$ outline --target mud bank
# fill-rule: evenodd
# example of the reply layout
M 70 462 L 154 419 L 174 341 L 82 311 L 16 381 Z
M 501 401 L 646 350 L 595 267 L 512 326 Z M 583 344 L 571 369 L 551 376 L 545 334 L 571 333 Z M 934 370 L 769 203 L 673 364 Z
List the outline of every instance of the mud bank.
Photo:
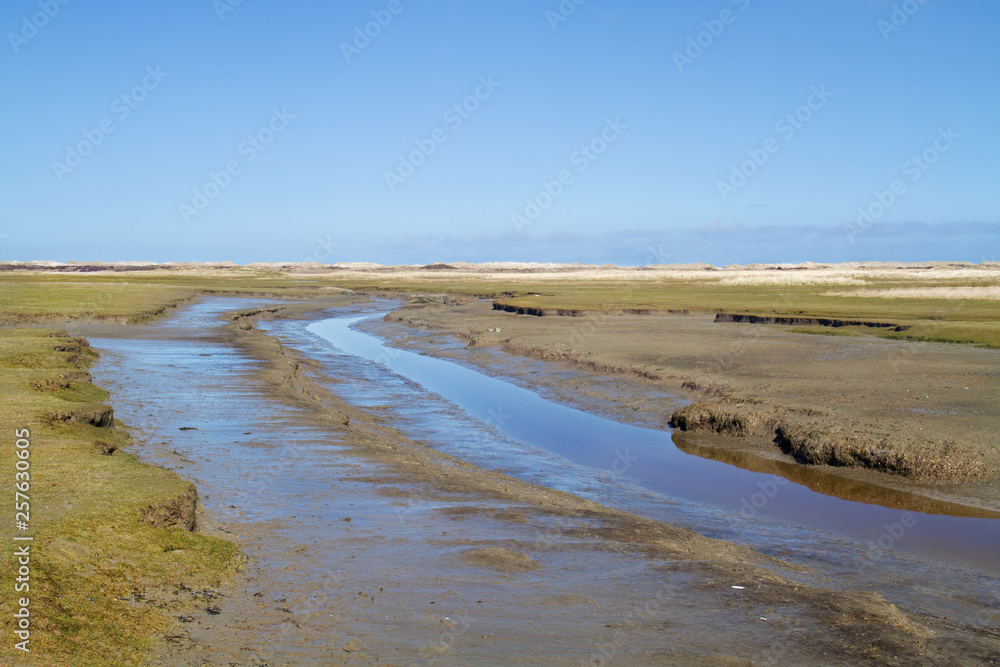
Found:
M 493 310 L 517 314 L 534 316 L 579 317 L 592 316 L 597 314 L 610 316 L 623 315 L 684 315 L 689 314 L 689 310 L 663 310 L 641 309 L 622 309 L 597 311 L 574 309 L 559 309 L 522 306 L 495 301 L 493 301 Z
M 1000 452 L 986 448 L 963 447 L 952 441 L 935 441 L 894 433 L 873 434 L 863 430 L 844 430 L 839 420 L 830 418 L 821 411 L 759 404 L 752 398 L 738 398 L 722 393 L 720 397 L 681 408 L 671 414 L 671 424 L 682 431 L 709 432 L 731 437 L 771 439 L 783 452 L 802 464 L 862 468 L 918 480 L 954 482 L 994 481 L 1000 466 Z
M 801 463 L 886 473 L 885 484 L 900 484 L 956 502 L 1000 510 L 1000 436 L 994 428 L 1000 413 L 992 397 L 1000 393 L 1000 355 L 996 351 L 952 345 L 804 335 L 762 325 L 734 323 L 719 327 L 711 315 L 554 318 L 523 317 L 479 303 L 447 308 L 410 305 L 387 318 L 410 326 L 451 333 L 476 346 L 495 347 L 506 352 L 614 376 L 638 378 L 659 387 L 686 392 L 691 404 L 658 412 L 654 404 L 622 411 L 623 418 L 736 438 L 765 450 L 771 448 Z
M 715 323 L 779 324 L 784 325 L 837 327 L 854 326 L 862 326 L 872 328 L 885 328 L 897 331 L 905 331 L 911 328 L 910 326 L 902 326 L 891 323 L 861 320 L 853 320 L 807 317 L 793 317 L 763 316 L 743 314 L 720 313 L 715 316 Z
M 912 327 L 893 323 L 862 320 L 855 320 L 828 318 L 765 316 L 748 314 L 717 313 L 714 322 L 721 323 L 773 324 L 787 325 L 836 327 L 857 326 L 891 329 L 895 331 L 906 331 Z M 657 315 L 690 315 L 691 311 L 683 309 L 651 309 L 635 308 L 631 309 L 591 310 L 550 308 L 523 306 L 495 300 L 492 304 L 493 310 L 521 315 L 560 317 L 577 317 L 598 316 L 602 317 L 630 315 L 650 316 Z
M 361 407 L 344 401 L 337 389 L 356 378 L 332 374 L 312 356 L 257 329 L 262 319 L 309 320 L 319 308 L 348 307 L 350 300 L 332 300 L 234 317 L 229 325 L 195 332 L 219 347 L 165 360 L 182 372 L 187 366 L 219 370 L 200 375 L 199 402 L 240 395 L 261 396 L 257 411 L 267 418 L 248 423 L 239 409 L 218 422 L 200 423 L 183 445 L 176 429 L 195 417 L 189 413 L 166 420 L 163 432 L 176 434 L 160 456 L 172 466 L 190 466 L 221 530 L 237 533 L 253 559 L 245 580 L 220 591 L 211 603 L 220 613 L 194 615 L 195 623 L 180 620 L 160 649 L 160 664 L 177 664 L 208 657 L 215 663 L 249 660 L 297 664 L 429 660 L 447 664 L 513 661 L 560 664 L 599 660 L 603 664 L 825 664 L 841 661 L 946 663 L 956 655 L 983 660 L 1000 650 L 1000 641 L 986 631 L 931 613 L 909 614 L 876 594 L 818 586 L 803 569 L 743 547 L 470 465 L 403 434 L 390 406 Z M 214 449 L 233 432 L 264 439 L 265 423 L 283 440 L 266 444 L 229 441 L 225 449 Z M 172 404 L 168 386 L 157 400 L 139 388 L 137 411 Z M 242 481 L 244 473 L 267 483 L 258 491 Z M 240 366 L 222 357 L 222 348 L 239 351 Z M 316 444 L 308 448 L 293 435 L 305 429 Z M 266 457 L 270 451 L 281 464 L 273 478 Z

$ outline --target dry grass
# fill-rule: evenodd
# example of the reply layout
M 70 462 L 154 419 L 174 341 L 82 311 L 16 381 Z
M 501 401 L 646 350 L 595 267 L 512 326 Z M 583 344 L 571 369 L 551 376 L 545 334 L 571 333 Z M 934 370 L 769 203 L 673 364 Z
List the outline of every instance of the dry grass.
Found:
M 848 292 L 841 291 L 827 292 L 823 296 L 844 296 L 868 298 L 899 299 L 966 300 L 1000 300 L 1000 286 L 942 286 L 938 287 L 920 287 L 877 289 L 864 289 Z
M 856 272 L 826 271 L 784 271 L 780 272 L 770 271 L 754 271 L 750 272 L 720 276 L 717 284 L 735 286 L 821 286 L 844 285 L 866 285 L 870 283 L 869 276 Z

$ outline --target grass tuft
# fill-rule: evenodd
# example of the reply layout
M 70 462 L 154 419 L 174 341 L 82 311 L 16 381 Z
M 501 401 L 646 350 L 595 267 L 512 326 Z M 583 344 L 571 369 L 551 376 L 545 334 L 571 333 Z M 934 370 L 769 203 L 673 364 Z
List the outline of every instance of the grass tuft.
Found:
M 0 503 L 11 509 L 14 505 L 15 448 L 15 430 L 30 429 L 30 491 L 31 560 L 30 589 L 22 594 L 31 601 L 31 654 L 44 657 L 45 665 L 143 665 L 154 635 L 166 628 L 168 610 L 183 603 L 175 593 L 182 584 L 195 588 L 216 586 L 240 564 L 242 557 L 236 545 L 215 538 L 180 530 L 159 529 L 142 522 L 140 510 L 186 494 L 189 484 L 173 473 L 144 463 L 120 450 L 129 444 L 129 433 L 123 428 L 100 428 L 88 423 L 46 421 L 45 415 L 78 413 L 100 405 L 109 394 L 91 383 L 85 369 L 96 357 L 83 341 L 50 330 L 0 330 L 0 359 L 6 360 L 0 381 L 0 471 Z M 0 557 L 0 590 L 14 591 L 17 563 L 12 547 L 7 546 Z M 13 638 L 12 594 L 4 596 L 0 633 Z M 25 657 L 8 640 L 0 645 L 0 664 Z M 113 455 L 101 454 L 115 448 Z

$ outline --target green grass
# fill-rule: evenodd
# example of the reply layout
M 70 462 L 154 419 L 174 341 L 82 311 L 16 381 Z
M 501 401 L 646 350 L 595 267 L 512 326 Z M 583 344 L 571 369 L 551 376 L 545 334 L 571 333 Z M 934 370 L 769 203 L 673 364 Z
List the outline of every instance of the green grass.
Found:
M 142 665 L 153 635 L 166 627 L 166 614 L 136 602 L 133 594 L 166 589 L 181 582 L 192 587 L 215 586 L 237 566 L 241 555 L 234 544 L 195 533 L 154 528 L 140 521 L 139 509 L 185 493 L 189 483 L 168 471 L 143 463 L 122 450 L 109 457 L 99 454 L 95 445 L 98 440 L 126 447 L 130 436 L 124 428 L 106 429 L 84 424 L 47 425 L 44 416 L 52 412 L 70 412 L 102 404 L 108 393 L 80 379 L 96 355 L 77 341 L 47 330 L 0 329 L 0 392 L 4 397 L 0 410 L 0 503 L 14 520 L 15 429 L 30 429 L 30 480 L 31 570 L 30 591 L 22 594 L 31 600 L 32 625 L 31 648 L 38 665 Z M 0 664 L 25 656 L 12 647 L 14 582 L 17 565 L 9 539 L 0 559 L 0 585 L 5 603 L 0 631 L 7 640 L 0 645 Z
M 18 272 L 0 277 L 0 324 L 14 324 L 68 318 L 105 318 L 130 323 L 144 322 L 163 314 L 166 309 L 208 291 L 219 291 L 237 293 L 264 293 L 300 297 L 316 293 L 316 287 L 270 272 L 233 269 L 218 276 L 192 276 L 177 272 L 148 275 L 121 274 L 109 275 L 27 273 Z

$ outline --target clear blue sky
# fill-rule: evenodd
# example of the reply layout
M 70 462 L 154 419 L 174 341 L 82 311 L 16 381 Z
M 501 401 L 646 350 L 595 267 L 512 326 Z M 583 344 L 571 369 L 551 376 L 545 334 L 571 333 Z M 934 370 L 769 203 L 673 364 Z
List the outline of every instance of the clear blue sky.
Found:
M 879 0 L 716 0 L 696 3 L 583 1 L 581 5 L 556 0 L 303 2 L 212 0 L 109 2 L 9 0 L 0 8 L 2 98 L 0 102 L 0 259 L 78 260 L 375 261 L 385 263 L 505 260 L 616 263 L 886 260 L 995 259 L 1000 248 L 1000 4 L 993 0 L 883 2 Z

